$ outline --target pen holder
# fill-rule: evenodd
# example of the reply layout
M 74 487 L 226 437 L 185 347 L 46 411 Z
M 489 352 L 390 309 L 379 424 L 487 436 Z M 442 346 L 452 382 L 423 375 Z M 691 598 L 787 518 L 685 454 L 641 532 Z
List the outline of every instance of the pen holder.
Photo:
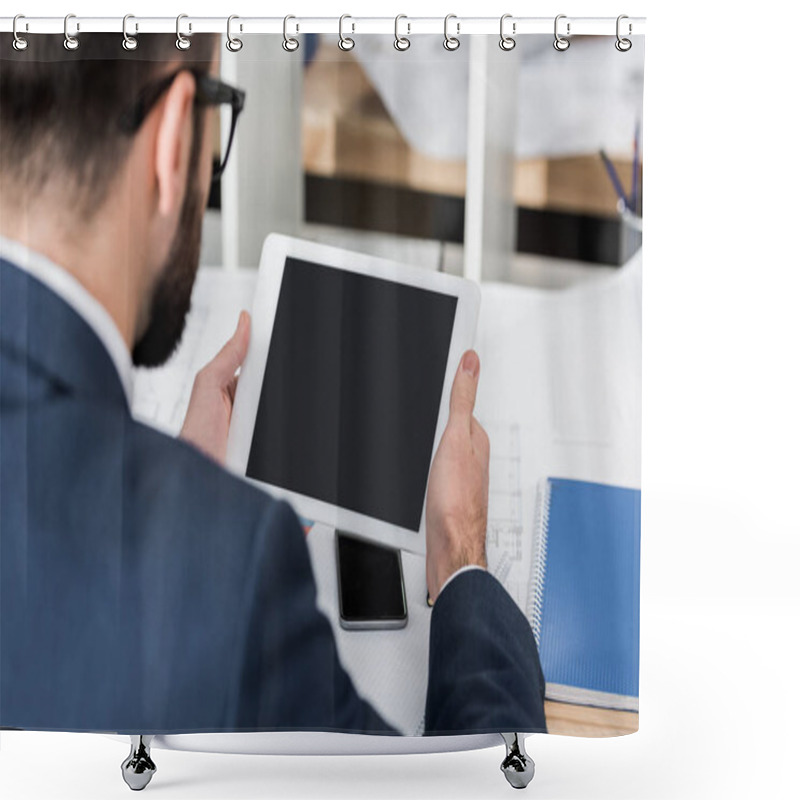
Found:
M 619 265 L 625 264 L 642 246 L 643 228 L 643 216 L 632 211 L 620 201 L 618 209 L 620 217 L 619 232 Z

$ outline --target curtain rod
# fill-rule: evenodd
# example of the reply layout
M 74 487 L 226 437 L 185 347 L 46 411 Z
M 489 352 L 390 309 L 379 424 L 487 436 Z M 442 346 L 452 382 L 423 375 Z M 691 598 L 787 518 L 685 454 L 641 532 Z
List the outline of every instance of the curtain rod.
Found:
M 124 27 L 129 36 L 151 33 L 180 33 L 187 36 L 193 33 L 215 33 L 225 35 L 230 31 L 236 35 L 261 34 L 295 35 L 308 33 L 353 34 L 375 34 L 413 36 L 417 34 L 445 34 L 445 19 L 441 17 L 358 17 L 347 15 L 343 17 L 230 17 L 207 17 L 183 15 L 179 17 L 138 17 L 128 14 Z M 17 34 L 55 34 L 68 32 L 72 36 L 93 33 L 123 33 L 123 17 L 89 17 L 70 14 L 66 17 L 17 16 Z M 557 19 L 558 31 L 563 36 L 627 36 L 645 34 L 645 17 L 597 18 L 559 15 Z M 501 17 L 460 17 L 450 14 L 447 23 L 447 33 L 453 36 L 501 34 Z M 504 35 L 553 34 L 557 23 L 555 17 L 518 17 L 504 15 L 502 30 Z M 15 30 L 13 17 L 0 17 L 0 32 L 11 33 Z

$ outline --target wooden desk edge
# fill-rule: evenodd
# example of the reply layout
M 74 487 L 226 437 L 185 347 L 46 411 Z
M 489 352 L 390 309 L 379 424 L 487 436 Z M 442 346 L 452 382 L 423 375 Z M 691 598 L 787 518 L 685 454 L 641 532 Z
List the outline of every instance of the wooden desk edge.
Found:
M 549 733 L 553 734 L 588 737 L 608 737 L 625 735 L 635 733 L 639 728 L 638 712 L 631 712 L 585 706 L 547 700 L 545 704 L 545 712 Z

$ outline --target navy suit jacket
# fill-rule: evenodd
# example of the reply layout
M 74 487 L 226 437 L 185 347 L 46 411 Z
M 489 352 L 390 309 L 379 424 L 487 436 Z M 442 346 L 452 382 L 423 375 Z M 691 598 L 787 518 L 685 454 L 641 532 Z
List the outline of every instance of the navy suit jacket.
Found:
M 0 261 L 0 727 L 131 733 L 276 730 L 320 730 L 392 734 L 392 728 L 358 694 L 339 660 L 329 621 L 316 607 L 316 590 L 304 535 L 292 508 L 231 475 L 184 442 L 168 437 L 132 419 L 114 363 L 92 329 L 57 295 L 12 264 Z M 432 612 L 425 733 L 544 731 L 543 682 L 536 646 L 528 622 L 499 583 L 486 571 L 469 571 L 455 578 L 440 595 Z

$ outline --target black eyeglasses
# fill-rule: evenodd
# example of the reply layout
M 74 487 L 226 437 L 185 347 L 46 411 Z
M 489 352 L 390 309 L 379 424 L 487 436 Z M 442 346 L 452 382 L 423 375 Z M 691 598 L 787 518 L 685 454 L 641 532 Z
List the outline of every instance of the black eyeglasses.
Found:
M 223 82 L 200 70 L 188 69 L 195 78 L 196 84 L 195 104 L 203 106 L 213 106 L 230 105 L 231 112 L 226 145 L 220 152 L 220 163 L 214 169 L 212 179 L 218 180 L 226 166 L 231 150 L 237 119 L 244 106 L 245 92 Z M 136 104 L 120 118 L 120 127 L 125 133 L 132 134 L 137 131 L 165 91 L 169 89 L 181 69 L 144 88 Z

